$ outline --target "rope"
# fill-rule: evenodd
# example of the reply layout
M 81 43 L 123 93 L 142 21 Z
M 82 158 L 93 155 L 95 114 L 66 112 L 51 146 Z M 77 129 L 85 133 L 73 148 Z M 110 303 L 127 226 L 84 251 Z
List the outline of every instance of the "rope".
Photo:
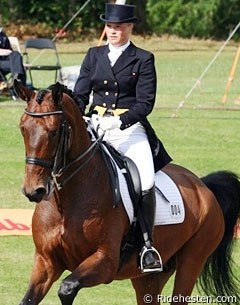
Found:
M 79 14 L 91 0 L 87 0 L 81 7 L 69 20 L 63 27 L 60 31 L 61 32 L 63 32 Z M 31 63 L 31 66 L 45 51 L 46 50 L 41 50 L 41 52 L 35 57 Z M 52 39 L 52 41 L 55 41 L 57 39 L 58 35 L 58 32 Z
M 178 111 L 184 106 L 184 104 L 186 101 L 190 96 L 193 91 L 200 83 L 202 79 L 205 75 L 209 69 L 215 61 L 225 47 L 236 32 L 240 26 L 240 21 L 238 24 L 229 36 L 228 38 L 221 47 L 218 51 L 214 57 L 202 73 L 193 86 L 186 95 L 184 99 L 180 102 L 174 113 L 172 114 L 172 118 L 177 116 Z
M 60 31 L 61 32 L 63 32 L 71 23 L 77 16 L 85 7 L 91 0 L 87 0 L 82 6 L 69 20 L 63 27 Z M 54 38 L 51 40 L 55 41 L 58 36 L 58 34 L 56 34 Z

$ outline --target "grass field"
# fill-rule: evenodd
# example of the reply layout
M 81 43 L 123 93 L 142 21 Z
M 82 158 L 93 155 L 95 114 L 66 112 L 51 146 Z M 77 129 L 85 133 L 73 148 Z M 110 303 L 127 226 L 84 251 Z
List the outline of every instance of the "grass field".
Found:
M 221 169 L 232 170 L 240 175 L 240 159 L 239 155 L 240 139 L 238 132 L 240 130 L 239 99 L 240 94 L 239 83 L 240 75 L 239 66 L 236 71 L 235 78 L 230 90 L 226 104 L 222 105 L 221 101 L 234 57 L 238 46 L 233 43 L 229 44 L 210 69 L 200 84 L 187 100 L 183 99 L 222 45 L 222 42 L 202 41 L 187 41 L 169 38 L 150 40 L 134 37 L 134 41 L 139 45 L 153 51 L 155 55 L 158 78 L 158 90 L 155 111 L 151 114 L 150 119 L 157 133 L 164 143 L 175 162 L 188 168 L 200 176 Z M 19 119 L 25 106 L 24 102 L 13 102 L 0 95 L 0 208 L 30 208 L 35 207 L 21 193 L 21 185 L 24 173 L 24 149 L 22 139 L 18 127 Z M 18 304 L 26 289 L 33 261 L 34 248 L 31 237 L 0 237 L 0 304 L 9 305 Z M 102 285 L 98 287 L 83 290 L 77 298 L 74 304 L 96 304 L 103 303 L 107 305 L 134 304 L 135 297 L 129 281 L 115 282 L 107 286 Z M 80 64 L 88 46 L 97 44 L 94 41 L 88 44 L 58 45 L 63 66 Z M 42 303 L 47 305 L 58 304 L 57 293 L 59 282 L 57 282 Z M 43 87 L 52 83 L 52 79 L 46 74 L 36 76 L 36 85 Z M 238 240 L 234 253 L 234 258 L 237 264 L 236 271 L 240 279 L 240 244 Z M 167 286 L 164 295 L 171 295 L 172 280 Z M 184 101 L 183 107 L 178 109 L 180 101 Z M 196 289 L 193 294 L 198 295 Z M 172 117 L 176 112 L 178 116 Z
M 8 305 L 18 304 L 26 291 L 32 265 L 33 265 L 33 255 L 34 251 L 31 237 L 1 237 L 0 242 L 1 247 L 0 262 L 0 290 L 1 304 Z M 115 281 L 108 285 L 102 285 L 88 289 L 81 290 L 74 303 L 75 305 L 86 304 L 96 305 L 103 303 L 107 305 L 130 305 L 135 304 L 135 295 L 132 287 L 130 281 L 126 280 L 127 281 Z M 56 282 L 42 303 L 42 304 L 51 305 L 60 304 L 57 295 L 57 291 L 59 287 L 61 280 L 69 274 L 65 272 L 59 281 Z M 239 265 L 240 259 L 240 242 L 238 241 L 235 248 L 234 259 L 238 263 L 238 267 L 236 267 L 236 273 L 239 279 L 240 275 Z M 172 278 L 161 295 L 170 296 L 173 283 L 173 278 Z M 196 288 L 192 295 L 196 296 L 200 295 Z

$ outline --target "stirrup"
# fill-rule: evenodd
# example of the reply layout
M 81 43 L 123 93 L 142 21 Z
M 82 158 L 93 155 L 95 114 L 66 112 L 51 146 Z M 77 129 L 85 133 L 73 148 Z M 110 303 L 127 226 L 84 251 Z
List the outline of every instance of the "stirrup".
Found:
M 159 253 L 156 248 L 152 247 L 154 246 L 149 247 L 143 246 L 143 247 L 140 254 L 140 268 L 142 273 L 153 272 L 162 272 L 163 270 L 162 258 L 161 257 Z M 150 252 L 157 257 L 158 261 L 159 261 L 160 267 L 152 268 L 146 268 L 144 265 L 144 259 L 145 255 L 149 252 Z

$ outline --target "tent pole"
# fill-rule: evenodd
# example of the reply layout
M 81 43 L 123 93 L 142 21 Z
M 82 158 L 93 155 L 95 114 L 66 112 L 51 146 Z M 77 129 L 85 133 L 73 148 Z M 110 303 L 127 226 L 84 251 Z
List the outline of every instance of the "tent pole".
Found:
M 227 82 L 225 92 L 223 96 L 222 101 L 223 105 L 225 103 L 227 99 L 227 95 L 230 90 L 232 83 L 234 79 L 235 72 L 237 67 L 238 59 L 239 61 L 240 51 L 240 44 L 239 44 L 235 58 L 233 62 L 232 67 L 230 71 L 229 77 Z

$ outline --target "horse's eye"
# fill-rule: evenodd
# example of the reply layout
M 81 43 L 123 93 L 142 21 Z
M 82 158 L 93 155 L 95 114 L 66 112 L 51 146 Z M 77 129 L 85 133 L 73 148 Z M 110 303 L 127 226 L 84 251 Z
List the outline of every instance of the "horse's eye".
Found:
M 49 138 L 53 138 L 57 136 L 58 134 L 58 130 L 51 130 L 49 133 Z

